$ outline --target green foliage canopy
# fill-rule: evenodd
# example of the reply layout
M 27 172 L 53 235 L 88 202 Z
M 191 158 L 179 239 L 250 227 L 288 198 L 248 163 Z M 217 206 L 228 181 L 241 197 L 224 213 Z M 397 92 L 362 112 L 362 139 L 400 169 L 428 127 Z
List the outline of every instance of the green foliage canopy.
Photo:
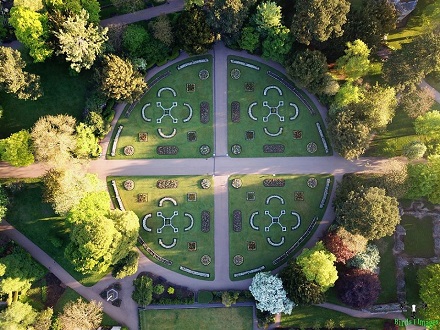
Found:
M 437 307 L 440 306 L 440 264 L 431 264 L 426 267 L 419 270 L 418 273 L 418 281 L 420 285 L 420 298 L 427 304 L 427 308 L 421 311 L 422 315 L 427 319 L 433 320 L 440 319 L 440 309 Z
M 31 138 L 30 133 L 26 130 L 21 130 L 20 132 L 14 133 L 8 138 L 0 141 L 0 156 L 1 160 L 9 163 L 13 166 L 19 167 L 20 166 L 28 166 L 34 162 L 34 157 L 32 151 Z

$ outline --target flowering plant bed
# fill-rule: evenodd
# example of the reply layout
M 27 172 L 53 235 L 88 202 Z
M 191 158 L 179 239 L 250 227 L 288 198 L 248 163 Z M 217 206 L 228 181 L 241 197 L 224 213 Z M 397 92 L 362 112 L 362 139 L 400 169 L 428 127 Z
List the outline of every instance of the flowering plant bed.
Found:
M 142 142 L 147 142 L 148 140 L 148 133 L 144 132 L 140 132 L 138 135 L 139 141 Z
M 209 189 L 211 187 L 211 183 L 210 180 L 209 180 L 205 178 L 201 180 L 200 184 L 202 189 Z
M 241 255 L 235 255 L 233 259 L 234 264 L 237 266 L 238 266 L 242 265 L 244 261 L 244 257 Z
M 186 91 L 190 93 L 195 92 L 195 84 L 193 83 L 187 83 L 186 86 Z
M 315 153 L 317 150 L 317 144 L 315 142 L 311 142 L 307 144 L 307 151 L 310 153 Z
M 135 186 L 134 181 L 132 180 L 128 180 L 124 181 L 124 188 L 127 190 L 133 190 Z
M 235 155 L 236 155 L 240 154 L 242 149 L 241 147 L 242 146 L 238 144 L 234 144 L 231 148 L 231 152 Z
M 248 241 L 247 244 L 247 249 L 250 251 L 255 251 L 256 249 L 256 242 L 254 241 Z
M 251 191 L 249 192 L 247 192 L 246 196 L 246 200 L 249 201 L 255 201 L 256 197 L 256 196 L 255 192 Z
M 157 180 L 156 185 L 157 188 L 162 189 L 174 189 L 178 188 L 178 180 L 168 179 L 159 179 L 161 180 Z
M 200 103 L 200 121 L 202 124 L 206 124 L 208 123 L 210 119 L 209 108 L 209 103 L 205 101 L 204 101 Z
M 230 75 L 231 73 L 231 77 L 236 80 L 240 78 L 241 74 L 241 71 L 240 70 L 235 68 L 236 69 L 232 69 Z
M 199 77 L 201 80 L 205 80 L 209 78 L 209 71 L 205 69 L 203 69 L 199 71 Z
M 300 130 L 293 130 L 293 138 L 296 139 L 301 139 L 302 137 L 302 131 Z
M 187 243 L 188 249 L 188 251 L 196 251 L 197 249 L 197 242 L 193 241 L 195 242 L 189 242 Z
M 253 92 L 254 90 L 254 83 L 252 82 L 246 82 L 245 85 L 245 91 L 248 92 Z
M 187 201 L 189 202 L 193 202 L 197 201 L 197 194 L 195 193 L 188 193 L 187 196 Z
M 263 182 L 264 187 L 284 187 L 285 185 L 285 180 L 283 179 L 275 179 L 271 178 L 269 179 L 264 179 Z
M 242 212 L 239 210 L 234 210 L 233 213 L 233 231 L 236 232 L 240 232 L 242 229 Z
M 239 123 L 240 121 L 240 103 L 237 101 L 233 101 L 231 104 L 231 119 L 233 123 Z
M 124 155 L 129 156 L 133 155 L 134 153 L 134 147 L 130 145 L 129 146 L 125 146 L 123 151 L 124 153 Z
M 236 189 L 241 188 L 242 186 L 242 180 L 237 178 L 238 179 L 233 179 L 231 182 L 232 187 Z
M 285 146 L 282 144 L 265 144 L 263 147 L 263 152 L 266 153 L 284 153 L 285 149 Z
M 187 139 L 189 142 L 193 142 L 197 141 L 197 135 L 195 131 L 191 131 L 187 132 Z
M 138 203 L 141 203 L 148 202 L 148 194 L 144 193 L 140 193 L 137 195 L 137 199 Z
M 207 145 L 202 145 L 199 150 L 200 150 L 200 154 L 204 155 L 208 155 L 209 154 L 211 150 L 209 146 Z
M 201 231 L 204 233 L 208 233 L 210 230 L 210 212 L 205 210 L 201 212 Z
M 246 138 L 244 139 L 249 140 L 254 140 L 255 134 L 256 133 L 252 130 L 250 131 L 246 131 Z
M 211 263 L 211 257 L 208 255 L 204 255 L 201 257 L 201 261 L 202 265 L 207 266 Z
M 304 201 L 304 192 L 300 191 L 295 191 L 294 194 L 294 200 L 297 201 Z
M 177 146 L 158 146 L 156 150 L 157 154 L 160 155 L 175 155 L 178 153 L 179 149 Z
M 310 188 L 315 188 L 317 186 L 318 182 L 316 178 L 312 177 L 313 178 L 309 178 L 307 181 L 307 186 Z

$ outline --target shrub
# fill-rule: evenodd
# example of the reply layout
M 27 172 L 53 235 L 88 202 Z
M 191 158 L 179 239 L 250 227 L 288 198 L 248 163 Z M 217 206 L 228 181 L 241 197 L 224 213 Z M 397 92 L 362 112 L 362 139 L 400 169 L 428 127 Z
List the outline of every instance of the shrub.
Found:
M 167 293 L 170 295 L 173 295 L 175 291 L 176 290 L 172 287 L 170 287 L 167 289 Z
M 138 252 L 134 251 L 130 251 L 127 256 L 119 261 L 114 267 L 112 273 L 113 276 L 118 279 L 121 279 L 127 276 L 130 276 L 136 273 L 138 268 L 138 264 L 139 256 Z
M 411 141 L 411 142 L 403 146 L 402 155 L 406 157 L 410 160 L 418 159 L 422 158 L 425 153 L 427 149 L 427 147 L 422 142 L 418 141 Z
M 198 303 L 208 303 L 212 302 L 213 298 L 213 295 L 211 291 L 199 291 L 198 294 Z
M 381 289 L 378 275 L 367 270 L 355 269 L 350 269 L 337 280 L 336 285 L 337 292 L 343 303 L 356 308 L 364 308 L 370 306 L 375 303 L 378 298 Z
M 222 303 L 225 307 L 229 307 L 233 304 L 235 304 L 239 296 L 239 292 L 234 292 L 224 291 L 222 294 L 221 299 L 222 297 Z
M 376 245 L 372 244 L 368 244 L 366 250 L 357 254 L 351 259 L 348 261 L 347 265 L 351 267 L 356 268 L 367 270 L 374 271 L 376 270 L 380 261 L 380 256 L 379 251 Z
M 152 303 L 153 281 L 150 277 L 146 276 L 141 276 L 139 277 L 133 281 L 133 284 L 135 288 L 132 294 L 132 298 L 138 305 L 143 306 L 147 306 Z
M 161 295 L 163 293 L 165 289 L 163 285 L 159 284 L 155 286 L 154 285 L 153 292 L 153 293 L 157 295 Z

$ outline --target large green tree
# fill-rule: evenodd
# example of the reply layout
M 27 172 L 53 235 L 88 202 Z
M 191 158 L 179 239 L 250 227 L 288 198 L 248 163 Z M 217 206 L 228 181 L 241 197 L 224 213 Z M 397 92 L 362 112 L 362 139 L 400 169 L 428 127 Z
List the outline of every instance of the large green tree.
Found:
M 325 246 L 329 251 L 335 255 L 336 261 L 345 264 L 349 259 L 353 257 L 358 253 L 364 251 L 366 247 L 367 241 L 364 237 L 360 235 L 356 235 L 352 234 L 346 230 L 342 227 L 339 227 L 335 230 L 331 231 L 326 234 L 323 240 Z
M 347 159 L 353 159 L 357 158 L 364 153 L 369 144 L 370 134 L 370 130 L 368 126 L 356 117 L 354 111 L 344 108 L 330 117 L 328 128 L 335 150 L 343 157 Z
M 350 269 L 343 274 L 337 282 L 336 285 L 337 292 L 343 303 L 356 308 L 364 308 L 373 305 L 377 300 L 381 290 L 380 281 L 378 275 L 368 270 L 358 269 Z
M 61 165 L 66 164 L 72 157 L 73 153 L 76 148 L 76 138 L 75 131 L 76 119 L 69 115 L 48 115 L 38 119 L 31 131 L 31 135 L 33 142 L 35 160 L 52 164 Z
M 282 16 L 281 11 L 281 7 L 276 4 L 277 3 L 270 1 L 263 2 L 257 6 L 256 12 L 254 16 L 254 21 L 256 25 L 258 31 L 262 32 L 266 32 L 273 29 L 281 26 L 281 22 Z
M 20 52 L 9 47 L 0 46 L 0 65 L 2 69 L 0 72 L 0 89 L 2 89 L 8 93 L 14 94 L 17 98 L 27 100 L 36 100 L 43 94 L 40 86 L 40 77 L 34 74 L 29 73 L 22 70 L 25 68 L 26 64 L 21 57 Z
M 168 46 L 170 46 L 173 44 L 174 38 L 172 26 L 170 19 L 166 15 L 162 15 L 158 17 L 157 17 L 154 22 L 152 22 L 151 26 L 153 33 L 154 38 L 158 39 L 160 41 Z
M 99 156 L 101 149 L 100 145 L 98 143 L 98 139 L 94 133 L 94 127 L 89 126 L 83 123 L 79 123 L 76 127 L 76 147 L 74 152 L 76 157 L 86 159 Z
M 263 41 L 262 46 L 263 52 L 262 57 L 268 59 L 279 62 L 279 63 L 284 64 L 287 53 L 290 51 L 292 44 L 292 39 L 289 30 L 285 27 L 277 27 L 279 28 L 274 28 L 268 31 L 266 39 Z
M 440 264 L 432 264 L 423 268 L 418 271 L 418 282 L 420 286 L 420 297 L 427 306 L 427 308 L 421 311 L 423 318 L 431 320 L 436 320 L 440 319 L 440 309 L 437 307 L 440 306 Z
M 429 111 L 434 104 L 434 93 L 430 88 L 426 87 L 417 88 L 407 93 L 402 93 L 402 94 L 399 100 L 399 109 L 403 110 L 409 117 L 414 119 L 424 114 Z
M 336 268 L 334 264 L 336 260 L 336 257 L 326 249 L 320 240 L 312 249 L 304 249 L 297 259 L 297 263 L 301 268 L 308 281 L 312 281 L 321 287 L 321 290 L 324 291 L 333 286 L 338 277 Z
M 288 266 L 283 269 L 280 274 L 280 278 L 282 279 L 283 285 L 287 293 L 287 297 L 299 305 L 305 305 L 318 304 L 324 302 L 324 294 L 321 286 L 317 284 L 313 281 L 309 281 L 303 271 L 301 266 L 298 265 L 295 261 L 291 261 Z
M 133 102 L 141 97 L 147 86 L 143 78 L 139 73 L 135 71 L 131 63 L 115 55 L 109 55 L 104 57 L 104 65 L 101 76 L 101 89 L 107 97 L 122 101 Z
M 56 53 L 66 55 L 66 60 L 71 63 L 70 66 L 74 71 L 79 72 L 83 69 L 90 69 L 98 55 L 102 53 L 104 42 L 108 39 L 106 35 L 107 31 L 107 28 L 102 28 L 93 24 L 88 22 L 89 14 L 83 9 L 80 14 L 69 16 L 62 24 L 59 31 L 53 33 L 58 39 L 60 49 Z
M 433 157 L 429 158 L 427 163 L 412 164 L 408 166 L 408 171 L 409 181 L 408 185 L 412 188 L 407 191 L 406 197 L 412 199 L 416 198 L 427 197 L 429 201 L 436 204 L 440 203 L 440 159 L 437 157 Z
M 75 330 L 79 329 L 84 330 L 92 330 L 96 329 L 101 325 L 103 314 L 102 307 L 102 303 L 94 301 L 87 302 L 80 298 L 75 301 L 71 301 L 67 303 L 64 307 L 62 313 L 58 317 L 59 322 L 63 330 Z
M 207 13 L 201 8 L 195 6 L 190 9 L 183 11 L 176 25 L 176 39 L 180 41 L 180 46 L 188 53 L 192 55 L 205 53 L 212 47 L 214 40 L 214 36 L 207 22 Z
M 313 40 L 320 41 L 324 41 L 332 37 L 342 36 L 343 30 L 343 26 L 347 20 L 346 16 L 350 8 L 350 3 L 345 0 L 297 0 L 295 3 L 295 7 L 296 11 L 294 15 L 291 30 L 296 40 L 307 45 Z
M 147 276 L 141 276 L 139 277 L 133 281 L 134 288 L 135 288 L 132 294 L 133 299 L 138 305 L 143 306 L 148 306 L 152 301 L 153 286 L 153 282 L 151 278 Z
M 48 19 L 47 14 L 41 14 L 33 11 L 25 7 L 20 6 L 16 7 L 14 6 L 11 10 L 11 14 L 9 22 L 14 28 L 17 39 L 29 49 L 29 53 L 35 62 L 43 62 L 44 60 L 52 55 L 53 51 L 47 43 L 49 35 Z
M 31 305 L 27 303 L 23 303 L 19 301 L 14 302 L 7 308 L 0 313 L 0 328 L 4 330 L 25 330 L 34 329 L 32 326 L 35 321 L 37 316 L 37 312 L 33 309 Z
M 414 125 L 415 126 L 415 130 L 418 135 L 422 135 L 429 139 L 433 139 L 440 138 L 440 133 L 439 129 L 440 125 L 440 111 L 436 110 L 433 110 L 422 115 L 416 118 Z
M 34 157 L 32 151 L 31 138 L 30 133 L 26 130 L 21 130 L 20 132 L 14 133 L 9 137 L 0 141 L 0 157 L 2 161 L 5 161 L 16 167 L 31 165 L 34 161 Z
M 361 187 L 356 191 L 351 191 L 347 194 L 345 203 L 335 205 L 336 220 L 341 225 L 354 234 L 358 234 L 363 236 L 369 240 L 378 239 L 385 236 L 389 236 L 393 234 L 396 226 L 400 223 L 400 219 L 397 198 L 387 196 L 385 190 L 377 187 L 365 188 Z
M 353 81 L 365 75 L 369 72 L 370 66 L 370 59 L 369 61 L 370 50 L 366 44 L 362 40 L 358 39 L 353 42 L 354 43 L 348 42 L 347 47 L 345 51 L 345 55 L 339 58 L 336 63 L 338 70 L 342 71 L 345 76 L 347 80 Z
M 44 8 L 42 0 L 14 0 L 14 6 L 18 7 L 19 6 L 24 7 L 30 10 L 35 11 L 39 11 L 43 9 Z
M 271 272 L 260 272 L 253 277 L 251 285 L 249 289 L 256 301 L 256 306 L 260 311 L 274 314 L 281 313 L 290 314 L 295 304 L 286 296 L 286 292 L 283 287 L 282 280 L 276 276 L 269 273 Z

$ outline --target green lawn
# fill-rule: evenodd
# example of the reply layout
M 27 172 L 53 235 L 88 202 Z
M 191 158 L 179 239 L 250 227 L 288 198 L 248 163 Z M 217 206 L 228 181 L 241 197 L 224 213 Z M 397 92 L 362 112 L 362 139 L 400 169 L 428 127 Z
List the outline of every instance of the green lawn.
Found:
M 313 219 L 317 218 L 316 225 L 312 229 L 316 229 L 325 211 L 328 199 L 325 199 L 321 207 L 320 203 L 323 198 L 327 179 L 331 180 L 327 192 L 331 192 L 333 181 L 331 175 L 278 175 L 274 177 L 270 175 L 234 175 L 229 178 L 229 203 L 230 267 L 230 280 L 240 280 L 254 276 L 255 272 L 238 276 L 242 272 L 256 269 L 262 266 L 267 270 L 273 269 L 286 262 L 287 258 L 280 259 L 274 264 L 275 260 L 287 251 L 304 235 L 304 244 L 307 240 L 306 232 Z M 285 187 L 264 187 L 263 183 L 265 179 L 282 179 L 285 183 Z M 241 212 L 241 230 L 234 226 L 234 214 L 236 210 Z M 317 185 L 314 189 L 307 186 L 307 180 L 312 177 L 317 178 Z M 231 186 L 233 179 L 240 179 L 243 187 L 236 189 Z M 279 223 L 275 222 L 270 226 L 271 220 L 269 215 L 265 215 L 265 211 L 269 211 L 272 217 L 279 216 Z M 234 261 L 234 256 L 243 256 L 243 264 L 236 265 Z M 300 226 L 292 230 L 298 223 L 298 217 L 291 212 L 296 212 L 300 218 Z M 258 211 L 260 213 L 254 216 L 252 225 L 250 221 L 253 213 Z M 268 201 L 269 197 L 275 195 L 282 197 L 284 204 L 277 196 Z M 299 200 L 297 192 L 303 194 L 303 201 Z M 249 193 L 254 193 L 255 201 L 248 197 Z M 302 245 L 298 245 L 291 253 L 299 249 Z M 286 214 L 280 216 L 283 209 Z M 283 232 L 280 224 L 286 228 Z M 266 226 L 270 227 L 266 233 Z
M 377 330 L 383 328 L 384 320 L 380 319 L 363 319 L 355 318 L 339 312 L 316 306 L 310 306 L 308 307 L 295 307 L 292 311 L 291 315 L 282 314 L 281 323 L 281 327 L 314 328 L 325 327 L 327 320 L 334 320 L 334 327 L 364 328 L 370 330 Z
M 211 308 L 189 309 L 157 310 L 148 310 L 140 311 L 140 330 L 147 330 L 152 329 L 171 330 L 177 329 L 182 330 L 204 329 L 215 330 L 222 330 L 226 328 L 232 329 L 249 330 L 253 329 L 253 311 L 252 307 L 232 307 L 230 308 Z
M 298 90 L 302 100 L 292 92 L 281 82 L 268 75 L 269 70 L 289 84 L 294 85 L 289 79 L 276 70 L 262 63 L 234 56 L 228 56 L 228 138 L 229 156 L 234 157 L 302 156 L 318 156 L 331 155 L 332 151 L 326 135 L 326 130 L 319 112 L 315 107 L 313 103 L 302 91 Z M 268 153 L 263 151 L 265 146 L 277 145 L 282 149 L 275 153 Z M 231 62 L 237 61 L 260 68 L 259 70 Z M 235 144 L 242 148 L 240 153 L 234 153 L 232 148 Z M 322 141 L 318 131 L 317 124 L 319 124 L 323 134 L 325 144 Z M 308 103 L 315 114 L 313 116 L 303 100 Z M 307 146 L 312 143 L 314 150 L 309 152 Z M 238 69 L 239 75 L 232 76 Z M 326 153 L 325 145 L 328 149 Z
M 151 88 L 134 108 L 128 118 L 126 117 L 127 111 L 123 113 L 116 126 L 114 135 L 121 124 L 123 128 L 118 141 L 114 157 L 111 156 L 112 139 L 107 155 L 108 159 L 161 158 L 206 158 L 212 156 L 214 144 L 213 123 L 213 110 L 212 55 L 206 55 L 190 58 L 169 66 L 150 79 L 148 83 Z M 178 147 L 178 154 L 158 155 L 157 147 Z M 125 156 L 123 150 L 126 145 L 132 145 L 135 149 L 133 156 Z M 209 111 L 206 117 L 201 118 L 201 102 L 208 103 Z M 208 62 L 200 63 L 184 67 L 178 70 L 178 66 L 192 61 L 208 59 Z M 199 76 L 200 70 L 207 70 L 210 76 L 203 80 Z M 205 154 L 201 154 L 200 149 L 201 145 L 207 145 L 211 149 Z M 158 77 L 162 77 L 168 70 L 171 74 L 153 85 L 152 83 Z M 145 141 L 141 141 L 139 133 L 147 133 Z
M 410 304 L 418 304 L 420 301 L 419 293 L 420 287 L 417 280 L 417 273 L 419 269 L 419 267 L 414 265 L 410 265 L 404 268 L 405 279 L 406 299 L 406 301 Z
M 433 231 L 432 219 L 428 217 L 422 219 L 418 219 L 412 216 L 404 215 L 401 222 L 406 231 L 405 241 L 405 253 L 412 257 L 429 258 L 434 257 L 434 240 L 432 235 Z
M 72 289 L 68 287 L 61 296 L 54 307 L 54 313 L 58 313 L 62 312 L 63 309 L 66 304 L 71 301 L 75 301 L 79 298 L 85 299 L 75 291 Z M 118 325 L 118 323 L 105 313 L 104 312 L 101 324 L 101 325 L 105 326 L 109 326 Z M 103 303 L 106 304 L 106 302 Z
M 206 179 L 212 184 L 212 176 L 165 176 L 163 177 L 108 177 L 109 187 L 115 205 L 116 203 L 111 185 L 111 180 L 115 180 L 117 187 L 125 208 L 133 211 L 139 216 L 141 224 L 140 235 L 150 248 L 160 256 L 171 261 L 172 265 L 167 265 L 154 259 L 144 250 L 145 254 L 160 265 L 171 269 L 182 274 L 200 279 L 214 280 L 214 206 L 213 187 L 206 189 L 201 188 L 200 183 L 202 179 Z M 174 189 L 157 189 L 157 183 L 159 179 L 177 180 L 178 188 Z M 162 233 L 156 232 L 169 220 L 163 220 L 156 212 L 162 212 L 163 216 L 168 218 L 172 216 L 175 211 L 179 213 L 170 223 L 177 229 L 175 230 L 170 226 L 163 227 Z M 210 217 L 208 232 L 202 232 L 202 224 L 201 215 L 203 211 L 209 211 Z M 193 275 L 179 269 L 180 265 L 195 271 L 209 274 L 209 279 L 199 275 Z M 124 188 L 123 184 L 126 179 L 134 180 L 135 186 L 134 190 L 129 191 Z M 211 263 L 205 266 L 200 262 L 203 255 L 211 256 Z M 160 208 L 159 201 L 165 197 L 172 197 L 177 203 L 177 207 L 170 201 L 165 201 Z M 143 219 L 149 212 L 152 216 L 145 223 L 151 231 L 147 232 L 143 225 Z M 138 194 L 147 194 L 147 202 L 138 202 Z M 187 193 L 196 193 L 196 201 L 188 201 Z M 189 242 L 196 242 L 195 249 L 190 249 Z
M 397 29 L 393 32 L 389 34 L 388 39 L 389 46 L 395 49 L 401 48 L 401 44 L 409 42 L 413 39 L 412 38 L 420 34 L 425 30 L 430 27 L 431 24 L 434 24 L 440 20 L 440 2 L 436 0 L 418 0 L 416 8 L 410 15 L 407 25 L 403 28 Z
M 388 236 L 374 242 L 378 247 L 380 254 L 381 259 L 379 265 L 380 270 L 379 277 L 381 284 L 381 292 L 378 299 L 377 303 L 393 303 L 397 301 L 397 291 L 396 274 L 396 270 L 395 259 L 392 252 L 394 244 L 394 236 Z
M 69 239 L 69 230 L 63 218 L 55 215 L 50 205 L 42 202 L 42 183 L 32 183 L 24 184 L 23 189 L 15 194 L 6 217 L 6 220 L 49 255 L 76 279 L 86 286 L 93 285 L 106 275 L 96 273 L 88 275 L 83 275 L 75 271 L 71 263 L 64 258 L 64 250 L 68 243 Z
M 36 101 L 29 101 L 19 100 L 11 94 L 0 92 L 0 96 L 1 104 L 4 109 L 2 118 L 0 120 L 0 138 L 4 138 L 22 129 L 29 129 L 43 115 L 69 114 L 80 120 L 84 108 L 87 91 L 89 87 L 92 75 L 90 70 L 75 76 L 69 75 L 68 65 L 54 60 L 50 60 L 44 63 L 31 64 L 26 67 L 26 70 L 41 77 L 41 85 L 43 89 L 44 95 Z

